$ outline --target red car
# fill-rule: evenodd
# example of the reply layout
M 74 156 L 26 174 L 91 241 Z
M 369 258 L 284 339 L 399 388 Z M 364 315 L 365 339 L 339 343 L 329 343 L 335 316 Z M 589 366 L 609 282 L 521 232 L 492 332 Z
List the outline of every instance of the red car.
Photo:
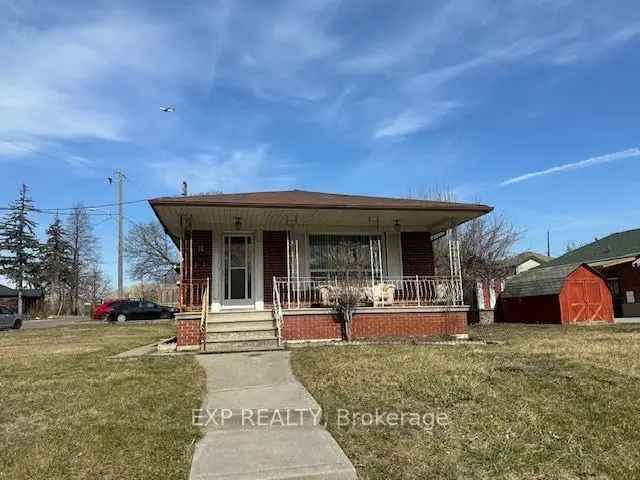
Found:
M 108 318 L 108 317 L 112 310 L 113 304 L 122 300 L 113 299 L 115 300 L 108 300 L 103 303 L 96 308 L 92 317 L 97 320 L 102 320 Z

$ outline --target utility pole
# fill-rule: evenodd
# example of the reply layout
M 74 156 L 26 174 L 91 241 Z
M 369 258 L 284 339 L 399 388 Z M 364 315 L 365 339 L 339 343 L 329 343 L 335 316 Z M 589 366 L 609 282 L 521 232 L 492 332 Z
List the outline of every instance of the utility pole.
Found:
M 123 298 L 123 278 L 124 274 L 123 255 L 123 247 L 124 249 L 123 240 L 123 184 L 124 174 L 119 170 L 115 172 L 117 177 L 118 185 L 117 184 L 118 210 L 118 298 Z
M 115 174 L 117 181 L 117 196 L 118 218 L 118 269 L 117 282 L 118 298 L 123 298 L 123 278 L 124 274 L 123 257 L 123 251 L 124 247 L 123 242 L 123 181 L 125 177 L 121 170 L 117 170 Z M 111 177 L 106 178 L 110 184 L 113 183 L 113 178 Z
M 548 229 L 547 234 L 547 256 L 550 257 L 550 232 Z

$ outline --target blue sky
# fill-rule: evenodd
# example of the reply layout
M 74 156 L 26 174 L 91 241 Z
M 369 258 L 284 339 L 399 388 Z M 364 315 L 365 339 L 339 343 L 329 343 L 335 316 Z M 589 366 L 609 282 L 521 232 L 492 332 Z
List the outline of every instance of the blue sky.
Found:
M 353 1 L 317 0 L 264 2 L 219 1 L 193 2 L 40 2 L 0 0 L 0 167 L 0 204 L 14 199 L 20 182 L 27 182 L 38 208 L 68 207 L 79 201 L 89 205 L 113 202 L 116 191 L 104 181 L 118 167 L 127 174 L 125 200 L 177 194 L 184 179 L 192 192 L 300 189 L 400 196 L 419 195 L 436 187 L 452 189 L 461 200 L 486 202 L 511 219 L 525 233 L 518 247 L 546 250 L 546 231 L 551 230 L 552 253 L 561 254 L 567 241 L 584 242 L 614 231 L 638 226 L 640 207 L 638 165 L 640 161 L 640 56 L 640 10 L 635 2 L 537 1 Z M 115 221 L 109 216 L 94 216 L 101 239 L 106 272 L 115 275 Z M 153 216 L 147 204 L 126 207 L 126 217 L 132 221 L 149 221 Z M 175 105 L 176 113 L 162 113 L 160 105 Z M 43 230 L 50 216 L 38 216 Z

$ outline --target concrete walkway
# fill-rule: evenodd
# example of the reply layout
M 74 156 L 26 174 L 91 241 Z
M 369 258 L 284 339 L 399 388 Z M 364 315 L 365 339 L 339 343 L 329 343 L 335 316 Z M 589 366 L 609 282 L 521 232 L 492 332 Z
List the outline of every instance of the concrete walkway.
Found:
M 190 480 L 314 479 L 344 480 L 357 478 L 354 467 L 330 434 L 321 426 L 321 408 L 306 389 L 296 380 L 291 371 L 288 351 L 213 355 L 199 355 L 198 360 L 207 373 L 207 395 L 201 412 L 196 416 L 205 429 L 205 435 L 196 448 L 191 469 Z
M 635 324 L 640 323 L 640 317 L 615 317 L 614 320 L 616 324 Z

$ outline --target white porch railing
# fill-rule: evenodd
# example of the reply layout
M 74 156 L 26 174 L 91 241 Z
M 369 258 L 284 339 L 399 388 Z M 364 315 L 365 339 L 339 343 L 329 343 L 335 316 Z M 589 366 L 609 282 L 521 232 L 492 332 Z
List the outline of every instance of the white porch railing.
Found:
M 207 331 L 207 321 L 209 305 L 209 278 L 207 278 L 206 285 L 201 300 L 200 336 L 201 351 L 206 351 L 207 339 L 206 341 Z
M 273 277 L 273 308 L 276 325 L 278 344 L 280 346 L 282 342 L 282 319 L 283 321 L 282 307 L 280 293 L 276 277 Z
M 462 283 L 460 277 L 440 276 L 401 276 L 397 277 L 385 277 L 372 281 L 371 279 L 349 280 L 347 284 L 361 288 L 361 305 L 373 307 L 432 306 L 440 306 L 447 307 L 463 305 Z M 304 278 L 288 279 L 284 277 L 274 277 L 273 298 L 276 321 L 282 314 L 282 309 L 288 309 L 328 308 L 332 306 L 336 295 L 339 291 L 341 285 L 345 285 L 345 280 Z
M 188 281 L 188 280 L 181 282 L 178 288 L 178 306 L 182 312 L 197 312 L 202 310 L 202 300 L 204 297 L 205 290 L 208 290 L 209 284 L 209 279 L 207 279 Z

